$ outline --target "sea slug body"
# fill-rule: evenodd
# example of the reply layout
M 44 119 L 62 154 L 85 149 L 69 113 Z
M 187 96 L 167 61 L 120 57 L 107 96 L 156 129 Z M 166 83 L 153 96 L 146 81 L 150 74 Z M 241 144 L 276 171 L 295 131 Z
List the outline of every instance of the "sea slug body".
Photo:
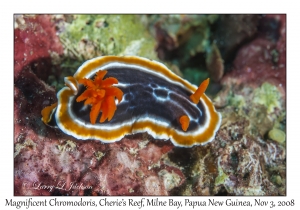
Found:
M 58 101 L 56 105 L 45 107 L 42 113 L 42 119 L 45 124 L 58 126 L 64 132 L 80 140 L 95 139 L 107 143 L 121 140 L 126 135 L 147 132 L 157 139 L 170 139 L 175 146 L 190 147 L 194 145 L 202 145 L 213 140 L 221 122 L 221 115 L 216 111 L 212 102 L 204 93 L 210 80 L 205 80 L 198 88 L 175 74 L 162 64 L 145 58 L 133 56 L 103 56 L 89 60 L 82 64 L 73 76 L 65 78 L 66 87 L 62 88 L 57 94 Z

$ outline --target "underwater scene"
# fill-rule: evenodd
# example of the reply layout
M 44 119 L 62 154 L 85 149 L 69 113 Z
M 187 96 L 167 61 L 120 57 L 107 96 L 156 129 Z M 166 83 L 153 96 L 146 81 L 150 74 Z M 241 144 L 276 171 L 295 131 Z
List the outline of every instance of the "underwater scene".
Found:
M 172 14 L 108 15 L 62 14 L 35 15 L 14 14 L 14 196 L 116 196 L 121 195 L 148 196 L 152 195 L 187 196 L 286 196 L 286 14 L 276 14 L 221 14 Z

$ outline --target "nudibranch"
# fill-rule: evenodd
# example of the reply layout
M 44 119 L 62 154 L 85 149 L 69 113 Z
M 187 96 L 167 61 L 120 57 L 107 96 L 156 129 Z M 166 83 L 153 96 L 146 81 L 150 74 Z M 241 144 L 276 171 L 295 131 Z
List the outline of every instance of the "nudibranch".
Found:
M 209 83 L 208 79 L 201 83 L 199 87 L 193 85 L 175 74 L 164 65 L 159 62 L 136 56 L 102 56 L 87 61 L 81 65 L 73 77 L 65 77 L 65 86 L 57 94 L 58 102 L 42 109 L 42 119 L 45 124 L 57 126 L 64 132 L 80 140 L 95 139 L 107 143 L 121 140 L 125 135 L 146 132 L 156 139 L 170 139 L 175 146 L 189 147 L 196 145 L 202 145 L 213 140 L 221 122 L 221 115 L 216 111 L 212 102 L 204 93 Z

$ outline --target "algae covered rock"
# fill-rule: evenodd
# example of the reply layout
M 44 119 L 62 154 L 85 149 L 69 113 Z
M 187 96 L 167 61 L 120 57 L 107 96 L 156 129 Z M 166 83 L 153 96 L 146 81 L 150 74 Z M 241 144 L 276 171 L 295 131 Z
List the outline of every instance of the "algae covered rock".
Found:
M 273 85 L 269 83 L 266 82 L 262 84 L 261 87 L 256 89 L 254 93 L 255 94 L 254 99 L 254 103 L 257 103 L 266 106 L 267 108 L 268 113 L 269 113 L 273 112 L 275 108 L 281 109 L 280 98 L 281 100 L 281 95 L 278 89 Z
M 103 55 L 135 55 L 149 58 L 150 59 L 157 59 L 154 49 L 155 43 L 154 38 L 150 36 L 150 35 L 140 20 L 137 15 L 73 15 L 70 22 L 65 22 L 59 26 L 65 28 L 60 32 L 60 37 L 65 47 L 66 53 L 71 56 L 81 60 L 86 60 Z
M 270 130 L 268 134 L 269 138 L 279 143 L 284 143 L 286 138 L 286 135 L 284 131 L 283 133 L 283 131 L 279 129 L 273 128 L 274 129 Z
M 67 76 L 73 75 L 80 65 L 87 60 L 100 56 L 109 55 L 116 55 L 120 56 L 127 55 L 132 55 L 144 57 L 151 59 L 158 60 L 155 50 L 155 39 L 150 34 L 138 15 L 52 15 L 52 20 L 55 25 L 59 39 L 62 44 L 64 49 L 63 53 L 60 57 L 59 63 L 61 68 L 60 75 L 54 78 L 51 74 L 46 82 L 52 86 L 55 86 L 57 90 L 61 89 L 64 85 L 63 78 Z

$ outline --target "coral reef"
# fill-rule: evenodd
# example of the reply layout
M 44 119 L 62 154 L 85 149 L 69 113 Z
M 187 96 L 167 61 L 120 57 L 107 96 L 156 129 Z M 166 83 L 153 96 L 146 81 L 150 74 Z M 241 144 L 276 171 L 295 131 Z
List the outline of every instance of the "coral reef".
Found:
M 52 19 L 56 26 L 59 36 L 59 38 L 64 48 L 64 59 L 61 61 L 63 70 L 61 77 L 72 75 L 83 62 L 98 56 L 107 55 L 117 55 L 121 56 L 126 55 L 133 55 L 145 57 L 156 60 L 158 59 L 154 50 L 155 40 L 149 33 L 138 18 L 133 15 L 56 15 L 52 17 Z M 62 87 L 58 84 L 58 90 Z
M 153 15 L 44 15 L 15 15 L 14 55 L 14 195 L 286 195 L 286 48 L 286 15 L 268 15 L 259 16 L 219 15 Z M 209 87 L 215 95 L 211 97 L 222 116 L 222 124 L 214 140 L 207 145 L 188 148 L 174 147 L 170 141 L 154 139 L 146 133 L 126 136 L 119 142 L 107 144 L 92 140 L 80 141 L 44 124 L 41 119 L 41 111 L 44 107 L 56 102 L 56 91 L 63 86 L 63 77 L 72 75 L 84 60 L 101 55 L 137 55 L 157 60 L 155 45 L 160 59 L 167 59 L 167 65 L 178 73 L 182 70 L 184 76 L 197 84 L 210 74 L 215 76 L 215 82 Z M 183 59 L 178 62 L 178 54 Z M 219 35 L 225 32 L 224 39 Z M 213 43 L 212 38 L 218 40 Z
M 55 97 L 54 91 L 48 88 L 45 84 L 35 77 L 30 78 L 29 74 L 23 74 L 23 77 L 29 78 L 31 83 L 36 82 L 31 88 L 31 97 L 36 101 L 32 104 L 21 90 L 16 86 L 14 93 L 15 146 L 14 161 L 15 166 L 14 170 L 15 178 L 14 194 L 17 195 L 168 195 L 169 191 L 183 183 L 185 178 L 183 174 L 175 164 L 171 165 L 164 161 L 164 155 L 174 147 L 170 142 L 156 143 L 147 139 L 151 138 L 144 134 L 138 135 L 131 137 L 125 137 L 121 142 L 110 144 L 104 144 L 97 141 L 79 141 L 63 133 L 57 129 L 53 129 L 44 125 L 41 121 L 40 116 L 40 110 L 45 106 L 43 102 Z M 33 87 L 40 90 L 34 92 Z M 40 97 L 42 91 L 44 97 Z
M 171 190 L 181 185 L 186 179 L 177 165 L 164 161 L 165 156 L 174 146 L 169 142 L 152 140 L 145 134 L 126 137 L 120 142 L 111 144 L 104 144 L 97 141 L 79 141 L 62 133 L 57 129 L 51 128 L 44 125 L 41 120 L 41 110 L 56 101 L 55 90 L 44 82 L 53 73 L 52 69 L 56 67 L 57 62 L 64 62 L 70 53 L 60 44 L 60 40 L 65 40 L 56 36 L 55 29 L 63 23 L 55 23 L 57 16 L 39 15 L 35 16 L 16 16 L 16 23 L 22 22 L 22 31 L 19 23 L 15 30 L 15 63 L 14 114 L 15 154 L 14 152 L 15 195 L 168 195 Z M 126 41 L 135 39 L 134 34 L 128 33 L 129 38 L 122 33 L 121 38 L 115 38 L 117 44 L 122 38 Z M 36 71 L 35 66 L 45 60 L 48 60 L 47 66 Z M 138 28 L 138 33 L 142 38 L 147 33 L 146 29 Z M 30 50 L 36 50 L 33 56 L 24 58 L 20 55 L 30 54 Z M 128 17 L 119 16 L 129 22 L 137 18 L 133 16 Z M 50 58 L 54 51 L 60 59 L 54 60 Z M 127 45 L 118 46 L 125 50 Z M 149 56 L 155 52 L 148 50 Z M 123 22 L 119 22 L 125 27 Z M 62 66 L 63 71 L 66 66 Z
M 238 50 L 233 62 L 233 70 L 226 75 L 223 81 L 224 84 L 234 83 L 237 84 L 252 84 L 259 87 L 264 82 L 269 82 L 279 88 L 281 93 L 285 94 L 286 78 L 286 49 L 285 45 L 286 35 L 286 19 L 285 15 L 266 15 L 261 19 L 260 24 L 263 28 L 258 33 L 256 38 L 244 45 Z M 267 26 L 273 29 L 265 31 Z
M 78 60 L 84 61 L 102 55 L 133 55 L 146 56 L 152 59 L 157 59 L 157 57 L 153 50 L 155 42 L 154 40 L 147 31 L 145 31 L 144 27 L 136 16 L 132 15 L 70 15 L 66 16 L 55 16 L 55 22 L 59 22 L 60 33 L 59 35 L 67 52 L 66 52 L 70 57 L 74 57 Z M 62 21 L 69 18 L 69 22 Z
M 259 28 L 259 35 L 249 43 L 242 46 L 238 51 L 233 63 L 233 68 L 225 76 L 221 81 L 223 88 L 215 98 L 215 102 L 222 114 L 223 119 L 221 127 L 214 141 L 209 145 L 202 148 L 197 148 L 198 160 L 193 169 L 195 176 L 194 181 L 187 185 L 183 193 L 194 195 L 286 195 L 286 171 L 285 124 L 285 102 L 285 77 L 286 73 L 285 64 L 285 44 L 282 43 L 285 38 L 285 23 L 286 19 L 285 15 L 266 15 L 260 21 L 261 25 L 269 24 L 277 21 L 278 28 L 272 32 L 275 33 L 281 32 L 280 36 L 274 35 L 269 31 L 267 33 Z M 273 51 L 278 52 L 277 56 L 282 58 L 274 62 Z M 214 170 L 211 170 L 209 164 L 214 163 Z M 207 171 L 212 171 L 206 176 Z M 280 42 L 281 48 L 277 48 Z M 210 178 L 213 175 L 215 179 Z
M 159 58 L 167 63 L 170 63 L 179 67 L 185 78 L 198 85 L 202 81 L 208 77 L 208 73 L 205 66 L 205 60 L 204 56 L 206 55 L 210 56 L 210 60 L 207 61 L 212 73 L 217 73 L 212 78 L 217 81 L 223 74 L 223 63 L 219 61 L 220 57 L 216 56 L 218 51 L 217 46 L 213 46 L 211 40 L 211 25 L 216 22 L 218 18 L 218 15 L 153 15 L 147 18 L 147 24 L 151 32 L 156 38 L 157 42 L 156 49 Z M 213 67 L 212 63 L 216 61 L 222 66 L 217 65 Z

